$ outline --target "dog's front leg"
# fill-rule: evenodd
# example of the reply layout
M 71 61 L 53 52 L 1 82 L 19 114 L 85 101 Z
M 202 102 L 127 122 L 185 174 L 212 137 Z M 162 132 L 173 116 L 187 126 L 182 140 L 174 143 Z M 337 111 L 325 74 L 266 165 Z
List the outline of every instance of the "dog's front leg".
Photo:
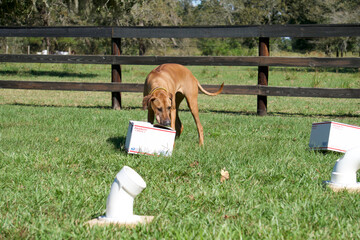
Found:
M 154 123 L 154 112 L 150 107 L 148 110 L 148 122 L 152 124 Z
M 171 128 L 173 129 L 177 129 L 175 128 L 176 126 L 175 127 L 176 119 L 176 109 L 175 107 L 171 107 L 170 115 L 171 121 Z M 178 133 L 175 134 L 178 135 Z

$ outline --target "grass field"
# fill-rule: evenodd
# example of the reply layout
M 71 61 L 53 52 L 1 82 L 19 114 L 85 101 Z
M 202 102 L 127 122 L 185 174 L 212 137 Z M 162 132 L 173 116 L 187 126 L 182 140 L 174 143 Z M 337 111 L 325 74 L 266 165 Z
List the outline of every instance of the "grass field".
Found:
M 110 93 L 38 91 L 0 89 L 0 239 L 234 239 L 360 239 L 359 219 L 360 215 L 359 195 L 343 192 L 335 193 L 323 187 L 322 182 L 330 179 L 331 169 L 341 154 L 332 152 L 314 152 L 307 149 L 312 122 L 332 120 L 360 126 L 360 99 L 333 99 L 268 97 L 268 117 L 256 117 L 256 96 L 220 95 L 216 97 L 199 96 L 200 117 L 205 133 L 205 145 L 202 149 L 197 146 L 197 134 L 194 122 L 184 103 L 180 115 L 185 128 L 183 134 L 177 141 L 172 157 L 128 155 L 123 150 L 129 120 L 146 120 L 146 112 L 141 109 L 141 93 L 123 93 L 123 111 L 111 110 Z M 115 175 L 126 164 L 141 174 L 148 186 L 135 200 L 134 210 L 136 214 L 156 216 L 152 223 L 134 228 L 102 227 L 87 227 L 86 221 L 104 214 L 106 199 Z M 97 65 L 14 64 L 0 64 L 0 80 L 67 81 L 110 82 L 110 67 Z M 273 68 L 270 72 L 269 82 L 271 86 L 334 87 L 360 88 L 360 77 L 357 71 L 340 69 L 338 74 L 334 70 L 288 69 Z M 257 81 L 256 68 L 234 67 L 189 67 L 202 83 L 254 85 Z M 152 66 L 123 66 L 123 82 L 142 82 Z M 220 182 L 220 172 L 224 167 L 230 173 L 230 180 Z

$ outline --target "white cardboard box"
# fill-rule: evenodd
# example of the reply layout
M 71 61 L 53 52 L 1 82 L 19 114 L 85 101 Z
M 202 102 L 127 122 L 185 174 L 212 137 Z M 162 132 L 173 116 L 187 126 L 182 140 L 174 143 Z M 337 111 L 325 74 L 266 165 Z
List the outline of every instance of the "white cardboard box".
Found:
M 351 125 L 337 122 L 330 121 L 330 122 L 313 123 L 311 133 L 310 139 L 309 146 L 311 150 L 328 150 L 340 152 L 345 152 L 355 146 L 360 146 L 360 126 Z
M 155 126 L 150 123 L 146 122 L 138 121 L 130 121 L 127 134 L 125 146 L 126 151 L 130 154 L 137 154 L 162 155 L 169 156 L 172 154 L 176 133 L 176 131 L 170 128 Z

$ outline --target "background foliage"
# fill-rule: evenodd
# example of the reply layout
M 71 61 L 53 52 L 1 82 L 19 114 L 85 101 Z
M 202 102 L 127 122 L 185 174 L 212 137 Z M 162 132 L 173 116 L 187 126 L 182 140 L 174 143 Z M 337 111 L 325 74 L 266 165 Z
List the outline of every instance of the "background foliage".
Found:
M 305 0 L 272 0 L 268 1 L 252 0 L 201 0 L 197 1 L 189 0 L 69 0 L 27 0 L 23 1 L 4 0 L 0 2 L 0 25 L 6 26 L 154 26 L 225 25 L 252 25 L 275 24 L 315 24 L 360 23 L 360 5 L 358 0 Z M 238 39 L 234 40 L 212 39 L 191 40 L 177 39 L 124 39 L 123 44 L 123 54 L 148 54 L 150 49 L 183 48 L 191 46 L 200 50 L 198 54 L 207 55 L 252 55 L 257 45 L 255 39 Z M 4 52 L 5 46 L 9 44 L 11 53 L 25 52 L 29 45 L 32 53 L 48 48 L 53 52 L 57 50 L 68 50 L 70 46 L 76 53 L 87 54 L 110 54 L 110 45 L 107 39 L 75 38 L 66 38 L 60 39 L 48 38 L 15 39 L 4 38 L 0 39 L 0 48 Z M 347 52 L 359 52 L 359 38 L 348 38 L 312 39 L 290 39 L 290 44 L 284 44 L 284 39 L 275 39 L 272 48 L 283 50 L 292 50 L 304 52 L 315 51 L 322 51 L 328 55 L 343 55 Z

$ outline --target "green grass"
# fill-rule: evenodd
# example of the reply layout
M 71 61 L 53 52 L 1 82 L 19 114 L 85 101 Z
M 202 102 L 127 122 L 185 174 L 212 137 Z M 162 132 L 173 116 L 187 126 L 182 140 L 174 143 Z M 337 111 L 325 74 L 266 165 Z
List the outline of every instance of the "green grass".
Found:
M 341 154 L 330 152 L 326 153 L 307 151 L 312 122 L 331 120 L 352 124 L 360 125 L 360 99 L 331 99 L 268 97 L 269 114 L 265 117 L 256 117 L 256 96 L 238 96 L 222 95 L 215 97 L 199 96 L 200 117 L 205 131 L 205 145 L 202 149 L 197 146 L 197 135 L 194 122 L 184 103 L 180 115 L 185 128 L 182 136 L 177 140 L 172 157 L 128 155 L 124 152 L 124 144 L 129 120 L 146 120 L 146 112 L 141 109 L 141 93 L 123 93 L 123 111 L 110 110 L 110 93 L 2 90 L 0 94 L 0 239 L 72 239 L 245 239 L 355 239 L 360 237 L 359 222 L 360 214 L 359 195 L 345 192 L 336 193 L 322 187 L 322 181 L 329 180 L 332 168 Z M 136 214 L 156 216 L 152 223 L 134 228 L 100 227 L 89 228 L 85 223 L 92 218 L 105 214 L 106 199 L 115 175 L 126 164 L 137 171 L 147 183 L 147 187 L 135 200 L 134 210 Z M 1 64 L 0 71 L 2 80 L 11 79 L 49 81 L 108 81 L 110 68 L 102 66 L 54 65 L 39 65 Z M 352 87 L 359 88 L 359 76 L 357 72 L 334 72 L 274 69 L 270 73 L 270 82 L 275 86 L 312 86 L 315 73 L 320 80 L 320 87 L 341 87 L 345 81 Z M 256 68 L 193 67 L 196 76 L 204 83 L 218 84 L 224 81 L 229 84 L 256 84 Z M 142 82 L 151 67 L 124 66 L 123 71 L 125 82 Z M 230 179 L 221 184 L 219 171 L 224 168 L 230 172 Z

